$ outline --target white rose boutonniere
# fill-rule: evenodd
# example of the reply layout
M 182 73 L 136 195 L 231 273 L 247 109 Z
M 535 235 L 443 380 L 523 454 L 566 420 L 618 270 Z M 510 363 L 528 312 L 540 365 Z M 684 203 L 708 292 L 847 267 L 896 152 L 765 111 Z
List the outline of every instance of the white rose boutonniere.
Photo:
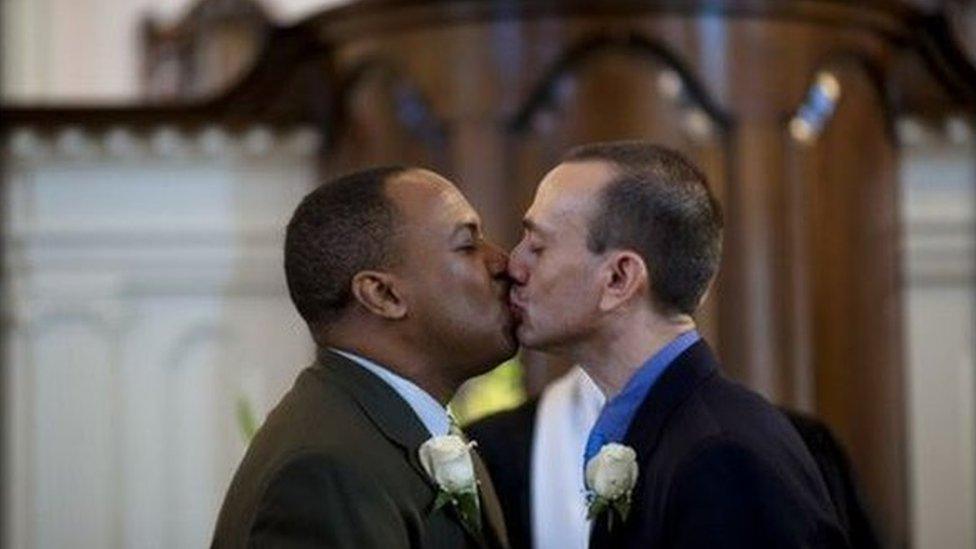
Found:
M 433 509 L 435 511 L 450 503 L 458 514 L 463 526 L 475 534 L 479 533 L 481 528 L 481 519 L 477 485 L 470 449 L 474 446 L 475 442 L 465 442 L 461 437 L 454 435 L 432 437 L 422 444 L 419 450 L 419 456 L 421 464 L 430 477 L 435 481 L 439 490 Z
M 585 466 L 585 477 L 587 488 L 588 520 L 592 520 L 607 511 L 608 530 L 612 530 L 615 514 L 619 516 L 621 522 L 627 519 L 631 505 L 631 495 L 637 479 L 638 467 L 636 460 L 636 452 L 631 448 L 621 444 L 611 443 L 603 446 L 598 453 Z

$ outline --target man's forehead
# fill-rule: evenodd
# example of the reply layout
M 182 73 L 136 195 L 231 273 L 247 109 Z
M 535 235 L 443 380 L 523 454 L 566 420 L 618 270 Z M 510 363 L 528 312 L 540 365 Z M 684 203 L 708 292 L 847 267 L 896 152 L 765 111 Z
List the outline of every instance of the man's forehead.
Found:
M 386 191 L 388 196 L 401 207 L 407 209 L 412 209 L 434 200 L 442 200 L 441 195 L 448 195 L 453 188 L 450 183 L 434 173 L 419 169 L 409 169 L 391 178 L 386 185 Z
M 567 223 L 577 225 L 586 223 L 597 202 L 600 190 L 612 179 L 615 173 L 609 164 L 599 161 L 586 161 L 582 162 L 569 162 L 561 164 L 548 173 L 540 184 L 534 201 L 525 217 L 526 229 L 543 232 L 547 229 L 551 230 Z
M 388 183 L 388 193 L 411 221 L 441 222 L 450 223 L 453 231 L 455 224 L 479 224 L 480 222 L 476 213 L 458 189 L 450 182 L 436 173 L 421 169 L 413 169 L 399 175 Z
M 613 179 L 617 174 L 617 170 L 611 163 L 600 160 L 575 161 L 563 162 L 550 171 L 544 180 L 551 188 L 563 190 L 565 192 L 588 192 L 592 193 L 599 190 Z
M 410 168 L 393 176 L 387 183 L 387 187 L 391 194 L 398 194 L 402 195 L 417 194 L 423 195 L 438 194 L 454 187 L 451 183 L 436 173 L 420 168 Z

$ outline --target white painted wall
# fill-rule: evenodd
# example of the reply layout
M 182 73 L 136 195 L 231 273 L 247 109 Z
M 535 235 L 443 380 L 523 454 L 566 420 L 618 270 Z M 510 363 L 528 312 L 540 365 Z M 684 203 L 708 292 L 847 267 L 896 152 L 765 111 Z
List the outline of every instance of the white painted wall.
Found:
M 98 102 L 131 100 L 137 98 L 140 90 L 139 73 L 140 69 L 139 24 L 144 14 L 152 14 L 164 21 L 176 19 L 194 4 L 196 0 L 4 0 L 0 3 L 3 25 L 1 36 L 2 73 L 0 98 L 9 102 L 58 102 L 71 101 Z M 286 24 L 321 9 L 345 3 L 350 0 L 260 0 L 278 22 Z
M 6 458 L 2 483 L 6 526 L 1 544 L 13 548 L 183 548 L 208 546 L 221 500 L 246 446 L 237 418 L 237 399 L 248 399 L 259 422 L 312 357 L 307 330 L 288 299 L 282 268 L 283 229 L 296 204 L 313 185 L 315 141 L 308 133 L 269 140 L 261 129 L 240 140 L 212 130 L 202 136 L 164 133 L 145 141 L 130 136 L 128 149 L 80 135 L 47 141 L 19 132 L 5 153 L 4 222 L 6 381 L 2 397 Z
M 908 370 L 911 519 L 913 523 L 913 546 L 922 549 L 970 549 L 976 546 L 976 361 L 976 286 L 974 282 L 976 227 L 974 187 L 976 183 L 976 147 L 972 142 L 956 144 L 925 139 L 905 147 L 902 167 L 906 281 L 905 293 Z

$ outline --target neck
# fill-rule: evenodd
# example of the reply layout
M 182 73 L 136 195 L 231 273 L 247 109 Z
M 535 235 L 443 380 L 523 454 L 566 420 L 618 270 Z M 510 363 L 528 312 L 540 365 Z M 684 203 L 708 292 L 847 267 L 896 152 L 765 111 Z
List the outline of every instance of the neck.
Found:
M 578 360 L 603 393 L 608 401 L 619 393 L 643 364 L 681 334 L 696 328 L 694 320 L 689 315 L 680 315 L 664 317 L 652 313 L 639 321 L 632 318 L 623 320 L 608 327 L 604 334 L 578 352 Z
M 333 330 L 325 340 L 325 345 L 361 356 L 374 362 L 396 374 L 409 380 L 430 395 L 445 407 L 459 388 L 460 384 L 438 373 L 445 370 L 442 364 L 437 364 L 408 345 L 391 339 L 388 335 L 382 334 L 373 327 L 345 331 Z M 361 336 L 346 336 L 350 332 L 356 334 L 370 334 L 369 340 L 365 342 Z

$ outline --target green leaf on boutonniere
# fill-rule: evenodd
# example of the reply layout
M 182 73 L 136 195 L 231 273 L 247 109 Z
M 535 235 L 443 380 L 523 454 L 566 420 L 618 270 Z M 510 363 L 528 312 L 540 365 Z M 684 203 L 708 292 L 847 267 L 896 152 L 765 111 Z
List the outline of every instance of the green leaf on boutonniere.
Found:
M 463 493 L 457 498 L 456 502 L 457 510 L 461 517 L 463 523 L 467 524 L 476 534 L 481 532 L 481 517 L 476 493 Z
M 436 512 L 442 508 L 446 507 L 450 507 L 457 516 L 463 527 L 474 536 L 478 536 L 481 531 L 481 518 L 477 492 L 470 492 L 452 493 L 440 490 L 434 502 L 432 512 Z
M 606 510 L 609 502 L 603 498 L 595 496 L 592 500 L 588 509 L 587 520 L 593 520 Z
M 589 498 L 587 520 L 593 520 L 598 518 L 602 514 L 606 513 L 607 525 L 608 532 L 612 530 L 616 522 L 622 523 L 627 520 L 630 513 L 632 501 L 629 493 L 612 501 L 605 498 L 591 494 Z
M 446 505 L 452 502 L 452 497 L 450 493 L 443 491 L 439 491 L 433 505 L 433 511 L 436 512 L 437 511 Z
M 621 518 L 621 522 L 626 521 L 629 515 L 631 507 L 631 499 L 628 493 L 628 496 L 614 501 L 613 506 Z

